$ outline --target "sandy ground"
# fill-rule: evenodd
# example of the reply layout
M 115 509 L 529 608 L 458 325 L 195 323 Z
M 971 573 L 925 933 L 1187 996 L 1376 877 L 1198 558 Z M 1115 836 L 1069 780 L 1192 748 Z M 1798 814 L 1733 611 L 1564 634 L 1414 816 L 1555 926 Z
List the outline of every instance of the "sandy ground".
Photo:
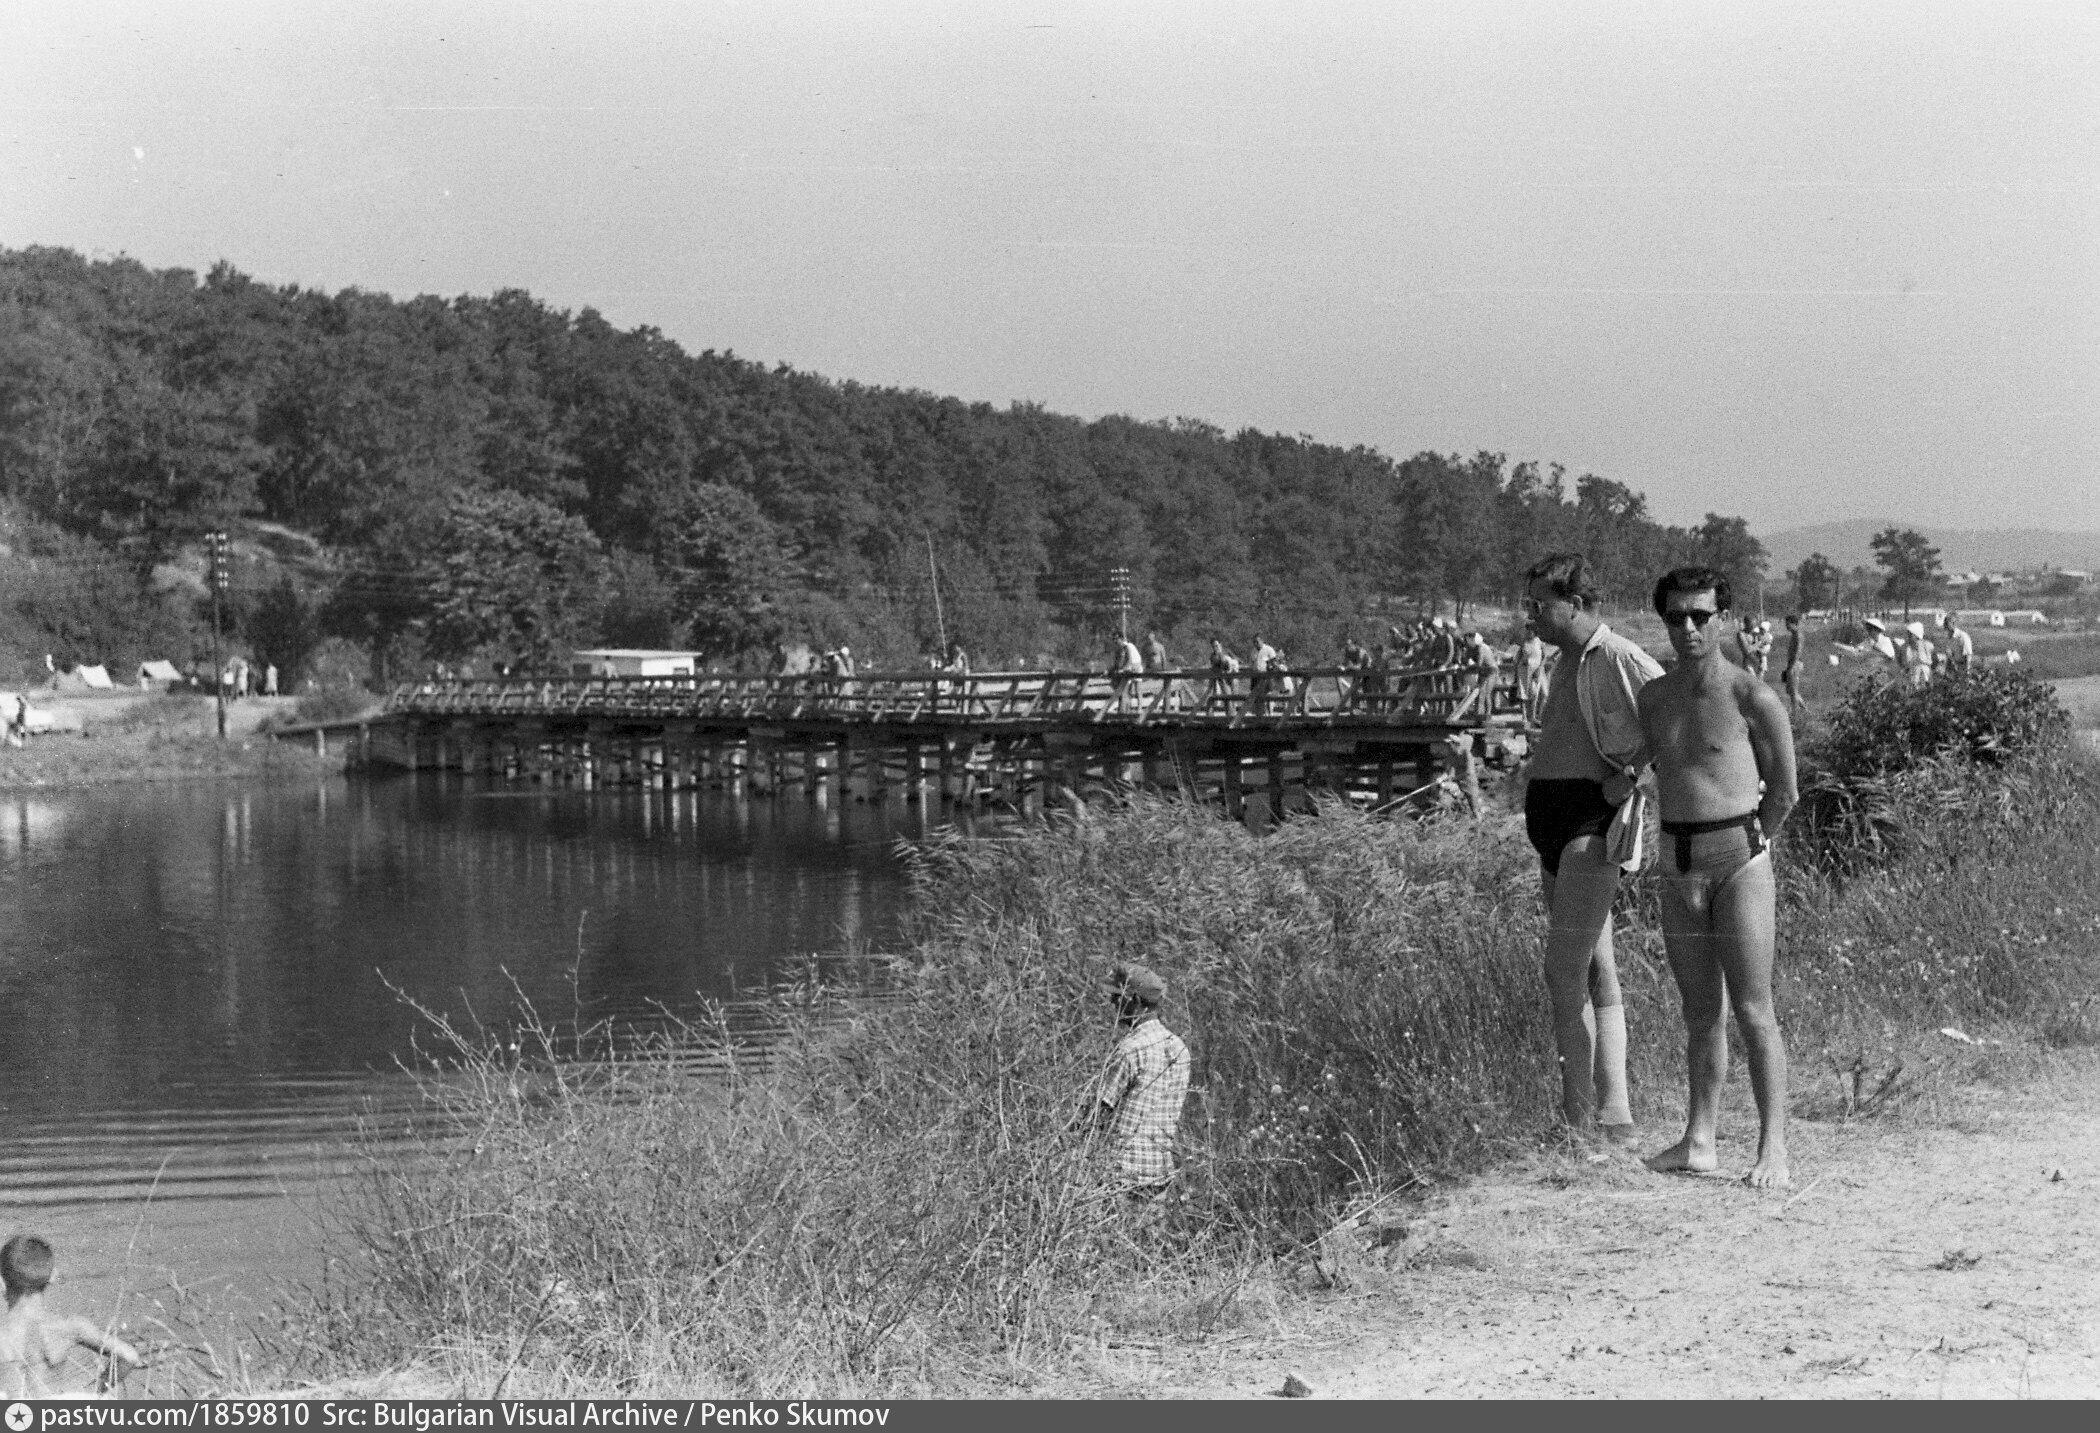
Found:
M 250 698 L 228 705 L 227 740 L 216 739 L 213 705 L 203 698 L 169 707 L 162 699 L 132 691 L 82 693 L 33 689 L 29 694 L 32 707 L 53 717 L 61 730 L 32 735 L 23 747 L 0 747 L 0 789 L 80 786 L 132 781 L 268 775 L 286 772 L 304 774 L 341 768 L 341 749 L 330 759 L 317 758 L 306 744 L 277 742 L 256 734 L 257 725 L 273 713 L 288 712 L 295 698 Z
M 156 694 L 120 688 L 107 691 L 86 691 L 34 688 L 27 693 L 32 708 L 50 712 L 67 731 L 56 733 L 54 739 L 123 722 L 135 711 L 158 700 Z M 275 713 L 288 712 L 296 705 L 296 697 L 252 697 L 228 703 L 228 738 L 249 736 L 265 718 Z M 211 703 L 200 699 L 195 704 L 195 723 L 200 733 L 216 719 Z
M 1937 1121 L 1795 1121 L 1794 1189 L 1758 1194 L 1726 1178 L 1653 1175 L 1625 1157 L 1594 1164 L 1580 1151 L 1542 1150 L 1489 1175 L 1437 1192 L 1407 1215 L 1384 1250 L 1333 1241 L 1334 1286 L 1285 1303 L 1272 1328 L 1229 1335 L 1206 1346 L 1106 1349 L 1096 1373 L 1123 1396 L 1274 1397 L 1294 1373 L 1320 1397 L 2003 1397 L 2100 1395 L 2100 1129 L 2089 1114 L 2100 1097 L 2100 1058 L 2087 1051 L 2016 1091 L 1976 1083 L 1952 1099 Z M 1749 1110 L 1732 1104 L 1724 1128 L 1724 1172 L 1748 1163 Z

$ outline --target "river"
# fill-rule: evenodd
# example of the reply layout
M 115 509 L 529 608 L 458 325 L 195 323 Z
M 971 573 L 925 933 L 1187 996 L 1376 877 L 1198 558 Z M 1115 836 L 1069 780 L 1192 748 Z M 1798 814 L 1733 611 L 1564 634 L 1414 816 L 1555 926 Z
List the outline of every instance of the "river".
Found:
M 277 1289 L 315 1273 L 316 1223 L 359 1121 L 396 1125 L 418 1103 L 403 1069 L 431 1033 L 418 1004 L 456 1021 L 510 1022 L 524 999 L 548 1022 L 653 1027 L 762 990 L 827 958 L 890 947 L 906 889 L 893 841 L 925 829 L 919 807 L 744 800 L 715 793 L 510 789 L 432 772 L 414 777 L 293 784 L 164 784 L 0 795 L 0 1196 L 8 1232 L 37 1231 L 56 1245 L 65 1307 L 140 1326 L 242 1316 Z

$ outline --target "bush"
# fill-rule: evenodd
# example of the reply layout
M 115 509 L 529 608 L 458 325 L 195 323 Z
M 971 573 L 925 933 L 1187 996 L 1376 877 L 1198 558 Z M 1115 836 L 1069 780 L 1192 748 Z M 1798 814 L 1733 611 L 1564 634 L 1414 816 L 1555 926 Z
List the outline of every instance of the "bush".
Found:
M 2069 731 L 2069 716 L 2046 683 L 2014 669 L 1974 668 L 1966 672 L 1949 672 L 1920 687 L 1901 682 L 1861 682 L 1830 715 L 1827 733 L 1814 751 L 1818 766 L 1839 777 L 1892 774 L 1944 754 L 1992 764 L 2059 744 Z
M 354 719 L 374 710 L 381 704 L 379 698 L 361 688 L 331 687 L 303 694 L 297 700 L 286 724 L 324 724 Z
M 2014 670 L 1976 669 L 1945 674 L 1920 688 L 1901 681 L 1862 681 L 1833 712 L 1821 738 L 1801 751 L 1800 804 L 1788 830 L 1807 862 L 1832 874 L 1849 875 L 1918 850 L 1926 832 L 1997 830 L 2028 806 L 2030 775 L 2011 770 L 2024 760 L 2061 750 L 2070 720 L 2049 686 Z

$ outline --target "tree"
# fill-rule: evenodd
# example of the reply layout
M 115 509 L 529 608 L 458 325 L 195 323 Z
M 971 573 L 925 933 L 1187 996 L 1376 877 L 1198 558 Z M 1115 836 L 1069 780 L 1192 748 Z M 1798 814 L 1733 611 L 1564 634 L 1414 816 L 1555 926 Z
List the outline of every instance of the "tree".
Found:
M 305 663 L 324 638 L 317 605 L 286 576 L 257 597 L 242 626 L 258 664 L 278 667 L 281 691 L 290 693 Z
M 89 539 L 46 528 L 24 526 L 10 534 L 15 547 L 12 560 L 0 568 L 0 613 L 8 618 L 15 644 L 30 658 L 50 653 L 60 667 L 103 663 L 120 682 L 144 659 L 187 659 L 192 636 L 174 607 L 142 582 L 136 567 Z
M 1829 559 L 1819 552 L 1814 552 L 1794 569 L 1790 575 L 1795 587 L 1797 603 L 1803 610 L 1837 605 L 1842 573 Z
M 1700 562 L 1726 576 L 1740 604 L 1745 596 L 1761 592 L 1769 559 L 1764 545 L 1749 532 L 1746 518 L 1726 517 L 1709 512 L 1694 533 Z
M 748 494 L 719 484 L 699 483 L 685 489 L 660 517 L 665 527 L 656 540 L 671 612 L 690 631 L 690 640 L 711 653 L 747 653 L 782 637 L 783 605 L 791 573 L 780 534 Z
M 449 659 L 483 657 L 541 667 L 553 666 L 592 629 L 603 597 L 603 554 L 599 542 L 584 523 L 543 502 L 511 492 L 470 489 L 454 495 L 419 574 L 427 594 L 427 615 L 423 623 L 431 655 Z
M 1936 579 L 1940 564 L 1939 550 L 1929 545 L 1923 536 L 1914 530 L 1889 527 L 1869 540 L 1876 564 L 1885 569 L 1888 574 L 1882 585 L 1882 595 L 1889 600 L 1902 602 L 1907 619 L 1911 602 L 1931 595 L 1939 589 Z

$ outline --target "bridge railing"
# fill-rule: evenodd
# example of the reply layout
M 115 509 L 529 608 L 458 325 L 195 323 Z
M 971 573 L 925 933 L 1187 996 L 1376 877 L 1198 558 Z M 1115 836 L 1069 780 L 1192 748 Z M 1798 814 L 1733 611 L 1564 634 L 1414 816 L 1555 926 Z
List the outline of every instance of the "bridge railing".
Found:
M 712 673 L 672 676 L 570 676 L 436 679 L 402 684 L 389 697 L 389 712 L 422 716 L 772 722 L 819 721 L 1002 725 L 1087 721 L 1234 727 L 1253 722 L 1336 722 L 1352 724 L 1474 723 L 1484 719 L 1483 696 L 1471 668 L 1450 667 L 1393 671 L 1323 668 L 1257 673 L 1198 670 L 1135 674 L 1088 672 L 868 673 L 851 676 Z

